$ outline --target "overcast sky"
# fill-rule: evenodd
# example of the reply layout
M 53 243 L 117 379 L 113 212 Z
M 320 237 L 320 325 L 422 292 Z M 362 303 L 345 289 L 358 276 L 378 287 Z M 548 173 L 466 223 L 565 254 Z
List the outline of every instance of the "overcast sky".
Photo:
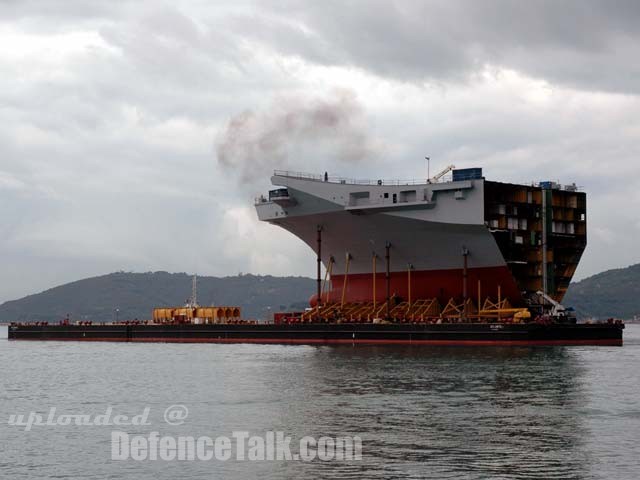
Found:
M 640 2 L 630 1 L 312 1 L 304 2 L 196 1 L 0 0 L 0 303 L 80 278 L 116 271 L 183 271 L 209 275 L 252 273 L 315 275 L 314 254 L 295 237 L 272 226 L 258 223 L 252 204 L 254 196 L 267 190 L 270 169 L 281 168 L 363 178 L 420 178 L 425 176 L 424 155 L 432 156 L 432 171 L 452 163 L 459 167 L 482 166 L 488 178 L 522 183 L 547 179 L 576 183 L 588 192 L 589 244 L 576 278 L 639 262 L 640 215 Z

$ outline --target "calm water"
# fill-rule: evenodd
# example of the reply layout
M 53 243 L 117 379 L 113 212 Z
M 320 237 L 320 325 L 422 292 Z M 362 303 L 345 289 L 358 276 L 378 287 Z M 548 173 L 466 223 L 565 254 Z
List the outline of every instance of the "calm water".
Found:
M 297 478 L 453 478 L 457 479 L 518 478 L 637 479 L 640 471 L 640 325 L 627 326 L 624 347 L 518 348 L 452 348 L 342 347 L 31 342 L 7 341 L 5 328 L 0 326 L 0 478 Z M 122 427 L 133 434 L 158 430 L 161 435 L 226 436 L 242 429 L 261 436 L 266 431 L 283 431 L 297 439 L 306 436 L 360 435 L 363 440 L 363 460 L 350 462 L 204 461 L 111 461 L 111 426 L 34 426 L 31 431 L 8 423 L 10 414 L 47 413 L 52 406 L 60 413 L 101 415 L 111 405 L 116 413 L 133 415 L 150 406 L 152 426 Z M 187 406 L 190 414 L 182 426 L 170 426 L 162 420 L 165 408 L 175 403 Z

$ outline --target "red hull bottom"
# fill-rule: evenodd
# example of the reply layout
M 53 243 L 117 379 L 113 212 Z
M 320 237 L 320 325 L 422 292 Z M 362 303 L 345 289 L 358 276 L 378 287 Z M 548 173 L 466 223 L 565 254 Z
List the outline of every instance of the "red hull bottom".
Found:
M 445 304 L 451 298 L 463 298 L 464 273 L 462 269 L 418 271 L 411 271 L 411 300 L 437 298 L 441 304 Z M 478 291 L 478 282 L 480 282 L 482 300 L 487 297 L 497 298 L 499 286 L 502 298 L 508 298 L 512 305 L 516 306 L 522 304 L 522 296 L 512 275 L 507 266 L 499 267 L 473 268 L 467 270 L 467 296 L 477 303 Z M 349 274 L 347 276 L 345 302 L 371 302 L 373 298 L 373 274 Z M 409 273 L 405 272 L 391 272 L 390 277 L 390 295 L 396 294 L 402 299 L 409 299 Z M 341 302 L 344 283 L 344 275 L 332 275 L 331 279 L 333 288 L 328 294 L 329 302 Z M 383 302 L 386 298 L 386 282 L 385 273 L 376 273 L 376 302 Z M 310 301 L 315 306 L 315 294 Z M 327 301 L 327 293 L 325 293 L 322 300 Z

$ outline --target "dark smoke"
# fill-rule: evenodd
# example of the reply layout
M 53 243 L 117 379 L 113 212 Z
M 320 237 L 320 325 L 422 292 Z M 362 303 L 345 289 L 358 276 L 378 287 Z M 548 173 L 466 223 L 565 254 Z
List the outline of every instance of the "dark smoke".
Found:
M 291 165 L 289 160 L 294 152 L 306 151 L 321 152 L 321 155 L 331 155 L 333 160 L 353 162 L 375 154 L 374 144 L 366 133 L 363 110 L 352 91 L 338 90 L 331 97 L 325 98 L 302 99 L 298 97 L 278 98 L 267 111 L 260 112 L 246 111 L 231 118 L 218 140 L 216 150 L 219 164 L 228 169 L 237 172 L 242 180 L 251 181 L 269 174 L 274 169 L 282 169 L 293 168 L 301 170 L 309 170 L 307 160 L 296 157 L 297 165 Z

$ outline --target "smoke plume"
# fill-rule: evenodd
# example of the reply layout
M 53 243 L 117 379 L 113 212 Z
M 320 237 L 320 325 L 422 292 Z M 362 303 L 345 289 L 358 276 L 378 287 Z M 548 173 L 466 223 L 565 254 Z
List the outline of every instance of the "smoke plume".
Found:
M 376 148 L 366 132 L 363 109 L 352 91 L 336 90 L 331 96 L 324 98 L 281 97 L 274 101 L 268 110 L 260 112 L 246 111 L 231 118 L 219 137 L 216 147 L 218 163 L 223 167 L 236 172 L 243 181 L 251 181 L 269 174 L 274 169 L 288 169 L 309 170 L 309 161 L 321 157 L 330 158 L 332 164 L 336 161 L 353 162 L 375 154 Z M 293 159 L 295 153 L 295 165 Z

